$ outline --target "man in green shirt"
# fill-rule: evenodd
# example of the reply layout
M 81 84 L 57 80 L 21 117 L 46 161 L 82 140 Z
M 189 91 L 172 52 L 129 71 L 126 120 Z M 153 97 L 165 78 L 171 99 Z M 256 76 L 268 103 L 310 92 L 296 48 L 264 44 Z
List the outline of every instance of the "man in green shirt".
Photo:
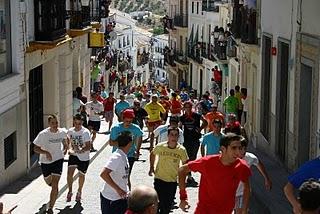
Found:
M 231 89 L 230 91 L 230 95 L 227 97 L 225 99 L 223 103 L 223 104 L 225 108 L 225 113 L 228 114 L 233 114 L 237 115 L 238 105 L 239 105 L 238 100 L 234 95 L 235 95 L 234 89 Z

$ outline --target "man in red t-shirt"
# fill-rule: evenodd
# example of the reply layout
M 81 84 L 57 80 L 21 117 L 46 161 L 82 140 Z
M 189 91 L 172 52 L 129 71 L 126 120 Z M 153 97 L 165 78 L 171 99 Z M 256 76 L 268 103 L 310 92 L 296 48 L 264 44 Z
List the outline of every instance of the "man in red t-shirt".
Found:
M 162 95 L 161 94 L 159 103 L 163 106 L 166 111 L 166 112 L 165 116 L 161 115 L 165 122 L 167 121 L 168 114 L 171 107 L 171 103 L 167 100 L 166 101 L 166 97 Z
M 180 117 L 181 115 L 182 106 L 181 102 L 177 99 L 177 95 L 176 93 L 172 93 L 172 98 L 170 102 L 171 104 L 171 109 L 170 107 L 171 114 L 172 116 L 176 116 Z
M 180 204 L 180 208 L 185 211 L 190 207 L 188 203 L 185 180 L 189 172 L 199 172 L 201 176 L 199 188 L 199 197 L 197 206 L 194 214 L 231 214 L 234 208 L 236 191 L 240 181 L 242 181 L 244 185 L 243 203 L 244 213 L 248 212 L 249 199 L 250 189 L 249 178 L 251 175 L 251 170 L 243 159 L 239 159 L 241 147 L 241 142 L 242 136 L 231 133 L 229 133 L 222 138 L 220 142 L 221 150 L 222 153 L 218 155 L 207 156 L 187 163 L 179 168 L 179 172 Z
M 216 66 L 212 69 L 213 73 L 213 77 L 215 82 L 219 85 L 220 91 L 222 90 L 222 74 L 221 70 L 218 69 L 218 66 Z
M 103 101 L 104 109 L 104 113 L 105 119 L 108 124 L 109 121 L 109 127 L 108 131 L 110 132 L 110 130 L 112 126 L 114 114 L 114 106 L 117 101 L 114 97 L 114 92 L 110 92 L 108 97 Z

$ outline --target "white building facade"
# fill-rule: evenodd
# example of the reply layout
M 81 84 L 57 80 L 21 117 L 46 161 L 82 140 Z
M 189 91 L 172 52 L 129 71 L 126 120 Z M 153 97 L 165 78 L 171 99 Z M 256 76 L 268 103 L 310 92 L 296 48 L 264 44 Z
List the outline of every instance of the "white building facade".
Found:
M 231 30 L 237 42 L 237 57 L 228 61 L 228 76 L 226 80 L 226 84 L 229 90 L 236 85 L 248 89 L 248 100 L 249 106 L 247 123 L 245 127 L 254 145 L 263 150 L 281 162 L 290 169 L 295 169 L 306 161 L 319 156 L 319 144 L 320 140 L 319 121 L 319 38 L 320 28 L 317 24 L 318 15 L 315 8 L 320 4 L 316 1 L 306 1 L 302 3 L 298 0 L 290 1 L 260 0 L 256 1 L 247 1 L 247 5 L 236 1 L 233 5 L 225 4 L 220 12 L 220 25 L 224 25 L 226 19 L 232 20 Z M 246 14 L 247 20 L 243 24 L 240 13 Z M 249 23 L 248 28 L 243 28 L 245 23 Z
M 214 49 L 214 37 L 213 33 L 216 26 L 219 26 L 219 8 L 218 1 L 205 0 L 201 1 L 197 1 L 191 0 L 188 6 L 190 13 L 189 17 L 188 38 L 188 49 L 189 65 L 188 78 L 191 87 L 197 90 L 198 94 L 202 94 L 206 91 L 210 91 L 211 86 L 212 72 L 212 68 L 218 64 L 217 60 L 213 53 Z
M 168 82 L 168 75 L 164 66 L 164 51 L 167 46 L 168 48 L 168 34 L 161 34 L 163 35 L 158 35 L 153 37 L 154 39 L 152 54 L 153 54 L 152 60 L 153 62 L 153 67 L 155 74 L 155 80 L 161 82 Z
M 72 126 L 72 91 L 79 86 L 83 88 L 83 94 L 89 97 L 90 85 L 90 60 L 91 50 L 88 46 L 88 34 L 91 30 L 90 21 L 86 18 L 77 23 L 72 15 L 69 20 L 65 20 L 65 10 L 76 10 L 75 5 L 67 5 L 64 0 L 54 1 L 44 5 L 41 0 L 37 1 L 27 0 L 21 1 L 0 0 L 0 9 L 5 14 L 0 19 L 7 18 L 1 26 L 0 50 L 1 54 L 0 68 L 0 145 L 0 189 L 26 173 L 36 161 L 38 157 L 34 154 L 32 143 L 38 132 L 47 127 L 47 115 L 52 114 L 57 116 L 60 126 L 68 128 Z M 50 14 L 53 8 L 57 9 L 56 13 Z M 56 23 L 55 27 L 49 23 Z

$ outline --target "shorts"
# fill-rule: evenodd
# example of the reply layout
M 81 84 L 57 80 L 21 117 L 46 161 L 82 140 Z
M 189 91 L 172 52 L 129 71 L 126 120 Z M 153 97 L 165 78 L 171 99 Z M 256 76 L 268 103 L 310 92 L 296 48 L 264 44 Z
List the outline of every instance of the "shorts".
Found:
M 99 121 L 93 121 L 89 120 L 88 125 L 88 127 L 93 127 L 91 128 L 97 132 L 101 129 L 100 128 L 101 122 Z
M 105 120 L 108 121 L 113 121 L 114 113 L 113 111 L 106 111 L 105 114 Z
M 76 167 L 82 174 L 86 174 L 89 164 L 90 161 L 89 160 L 87 161 L 83 161 L 79 160 L 79 158 L 77 156 L 73 155 L 69 155 L 68 166 L 69 167 L 71 167 L 76 166 Z
M 197 158 L 198 151 L 200 146 L 200 144 L 199 140 L 193 140 L 195 141 L 186 142 L 186 140 L 183 144 L 183 145 L 185 148 L 187 152 L 189 159 L 189 161 L 196 160 Z
M 159 121 L 149 122 L 148 120 L 147 125 L 148 129 L 153 131 L 154 130 L 163 123 L 162 122 L 160 119 Z
M 64 159 L 60 159 L 49 164 L 41 163 L 41 167 L 42 173 L 45 178 L 51 175 L 61 176 L 62 172 L 63 164 Z
M 235 205 L 234 209 L 238 209 L 243 207 L 243 195 L 239 195 L 241 196 L 236 196 L 235 201 Z

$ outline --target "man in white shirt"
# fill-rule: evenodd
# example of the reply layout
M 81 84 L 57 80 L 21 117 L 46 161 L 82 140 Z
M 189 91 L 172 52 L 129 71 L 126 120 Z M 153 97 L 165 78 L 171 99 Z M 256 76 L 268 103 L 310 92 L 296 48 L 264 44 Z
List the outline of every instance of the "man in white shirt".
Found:
M 129 191 L 128 181 L 129 173 L 129 163 L 127 158 L 127 154 L 130 150 L 133 138 L 129 131 L 124 131 L 117 137 L 118 149 L 111 155 L 101 173 L 100 176 L 105 182 L 104 186 L 100 194 L 101 204 L 101 210 L 102 214 L 116 214 L 125 213 L 127 208 L 127 198 Z
M 62 171 L 64 156 L 67 150 L 67 143 L 66 145 L 67 134 L 65 130 L 58 127 L 58 122 L 56 116 L 52 115 L 49 115 L 48 120 L 49 127 L 40 132 L 37 136 L 33 142 L 34 146 L 34 152 L 40 154 L 39 158 L 39 162 L 41 165 L 42 172 L 46 183 L 51 186 L 51 190 L 49 206 L 47 213 L 53 213 L 53 207 L 57 198 L 58 192 L 58 185 Z
M 81 115 L 77 114 L 74 118 L 74 127 L 70 128 L 67 133 L 68 137 L 69 151 L 68 170 L 67 177 L 68 188 L 69 190 L 67 196 L 67 202 L 70 202 L 73 194 L 72 192 L 73 176 L 76 168 L 79 172 L 79 184 L 78 191 L 76 195 L 76 201 L 79 202 L 81 201 L 81 197 L 82 189 L 84 184 L 86 171 L 89 165 L 90 157 L 90 150 L 91 146 L 90 141 L 90 134 L 89 130 L 83 127 L 82 124 L 83 122 L 81 118 Z
M 261 175 L 265 178 L 265 182 L 264 182 L 266 190 L 270 191 L 272 187 L 272 182 L 268 174 L 265 169 L 264 165 L 257 157 L 257 156 L 252 153 L 246 151 L 247 149 L 248 142 L 244 137 L 241 141 L 241 147 L 240 154 L 239 158 L 240 158 L 246 161 L 247 165 L 251 168 L 252 165 L 256 166 Z M 243 213 L 243 201 L 244 187 L 243 182 L 240 182 L 236 192 L 235 209 L 235 214 L 242 213 Z
M 155 129 L 154 133 L 156 140 L 156 144 L 163 142 L 167 142 L 168 140 L 168 128 L 171 127 L 178 127 L 178 122 L 179 124 L 179 118 L 176 116 L 171 116 L 169 119 L 169 125 L 165 124 L 160 126 Z M 178 143 L 182 145 L 184 141 L 183 135 L 183 131 L 179 128 L 178 128 L 179 132 L 179 134 Z
M 91 101 L 85 104 L 87 112 L 88 110 L 89 118 L 88 127 L 90 131 L 91 133 L 92 131 L 92 137 L 91 142 L 92 146 L 91 150 L 92 152 L 96 151 L 93 146 L 93 143 L 96 137 L 96 133 L 99 131 L 101 123 L 100 115 L 103 115 L 104 109 L 103 104 L 97 100 L 97 96 L 96 92 L 92 92 L 91 95 Z

